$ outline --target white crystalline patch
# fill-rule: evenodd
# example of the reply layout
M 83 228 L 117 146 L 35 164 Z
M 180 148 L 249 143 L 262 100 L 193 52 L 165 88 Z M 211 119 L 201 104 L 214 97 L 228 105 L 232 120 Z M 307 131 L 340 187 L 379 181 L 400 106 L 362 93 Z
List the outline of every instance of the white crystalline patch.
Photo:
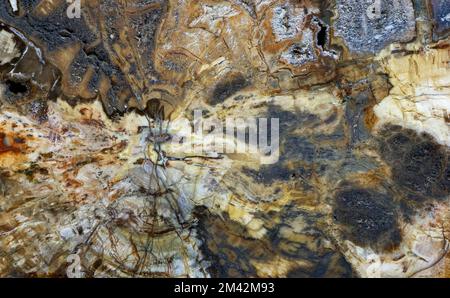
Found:
M 18 11 L 18 5 L 17 0 L 9 0 L 11 6 L 13 11 L 14 12 Z
M 450 22 L 450 13 L 448 14 L 443 18 L 442 17 L 442 21 Z
M 66 240 L 71 238 L 75 236 L 75 234 L 74 230 L 70 227 L 68 227 L 61 229 L 60 232 L 61 237 Z
M 286 51 L 282 53 L 281 58 L 288 63 L 295 66 L 300 66 L 308 62 L 315 61 L 317 58 L 314 49 L 314 41 L 313 32 L 309 29 L 305 31 L 304 30 L 301 42 L 292 46 Z
M 273 13 L 272 24 L 272 29 L 277 41 L 278 42 L 283 40 L 295 38 L 300 32 L 305 17 L 304 10 L 299 8 L 295 8 L 289 4 L 285 5 L 274 7 Z
M 349 49 L 353 52 L 361 52 L 374 53 L 378 52 L 390 44 L 396 42 L 406 42 L 412 39 L 415 35 L 415 26 L 414 7 L 411 0 L 377 0 L 376 2 L 369 0 L 365 1 L 357 0 L 336 0 L 336 8 L 338 17 L 334 25 L 335 34 L 343 38 Z M 375 11 L 370 10 L 374 4 L 380 8 Z
M 18 214 L 18 216 L 17 214 L 15 218 L 18 222 L 23 223 L 24 223 L 29 220 L 29 218 L 24 216 L 20 214 Z

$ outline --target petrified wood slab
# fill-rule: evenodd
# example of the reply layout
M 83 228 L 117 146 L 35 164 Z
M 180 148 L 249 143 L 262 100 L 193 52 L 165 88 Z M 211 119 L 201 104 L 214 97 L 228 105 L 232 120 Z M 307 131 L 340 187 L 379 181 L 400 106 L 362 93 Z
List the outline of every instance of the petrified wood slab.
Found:
M 450 6 L 447 1 L 421 0 L 374 1 L 338 0 L 212 0 L 190 1 L 160 0 L 94 0 L 69 3 L 62 0 L 1 1 L 0 7 L 0 276 L 146 277 L 450 277 L 449 236 L 450 209 L 449 118 L 450 103 L 449 42 Z M 269 130 L 270 152 L 251 142 L 266 120 L 269 127 L 279 124 L 278 130 Z M 241 119 L 256 119 L 243 125 L 249 129 L 228 133 L 225 123 Z

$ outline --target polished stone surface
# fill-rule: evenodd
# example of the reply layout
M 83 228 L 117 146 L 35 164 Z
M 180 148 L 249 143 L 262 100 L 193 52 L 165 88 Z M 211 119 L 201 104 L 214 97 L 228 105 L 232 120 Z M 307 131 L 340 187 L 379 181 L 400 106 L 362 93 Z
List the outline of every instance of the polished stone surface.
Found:
M 270 0 L 99 0 L 81 1 L 80 17 L 68 18 L 66 0 L 20 0 L 0 2 L 0 276 L 5 277 L 426 277 L 450 277 L 450 201 L 449 127 L 450 89 L 448 21 L 449 6 L 446 1 L 424 0 L 368 1 Z M 279 121 L 279 148 L 275 159 L 249 145 L 246 152 L 223 152 L 217 143 L 245 146 L 252 134 L 227 138 L 220 126 L 208 127 L 186 138 L 184 133 L 195 127 L 197 110 L 203 110 L 203 123 L 225 123 L 228 119 L 265 118 L 271 126 Z

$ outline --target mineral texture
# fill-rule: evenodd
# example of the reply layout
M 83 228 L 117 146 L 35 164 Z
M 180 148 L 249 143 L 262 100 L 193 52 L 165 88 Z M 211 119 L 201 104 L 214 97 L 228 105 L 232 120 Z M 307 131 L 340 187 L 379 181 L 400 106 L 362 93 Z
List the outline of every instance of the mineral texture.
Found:
M 0 277 L 450 277 L 450 37 L 450 3 L 445 0 L 82 0 L 0 0 Z

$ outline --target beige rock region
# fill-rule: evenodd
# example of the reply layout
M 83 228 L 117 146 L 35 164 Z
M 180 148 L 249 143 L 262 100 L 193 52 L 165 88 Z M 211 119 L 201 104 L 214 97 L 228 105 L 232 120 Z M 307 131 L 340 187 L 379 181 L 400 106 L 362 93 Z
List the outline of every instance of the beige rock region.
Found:
M 440 16 L 450 9 L 444 0 L 397 0 L 395 8 L 385 11 L 390 1 L 381 0 L 380 16 L 358 1 L 282 0 L 181 0 L 81 1 L 81 18 L 68 18 L 66 1 L 36 1 L 32 4 L 18 0 L 16 11 L 7 0 L 0 4 L 0 262 L 0 277 L 450 277 L 450 202 L 449 57 L 448 22 Z M 262 150 L 252 142 L 252 125 L 263 127 L 266 120 L 273 151 Z M 243 124 L 231 135 L 222 133 L 229 120 Z M 270 130 L 278 122 L 279 130 Z

